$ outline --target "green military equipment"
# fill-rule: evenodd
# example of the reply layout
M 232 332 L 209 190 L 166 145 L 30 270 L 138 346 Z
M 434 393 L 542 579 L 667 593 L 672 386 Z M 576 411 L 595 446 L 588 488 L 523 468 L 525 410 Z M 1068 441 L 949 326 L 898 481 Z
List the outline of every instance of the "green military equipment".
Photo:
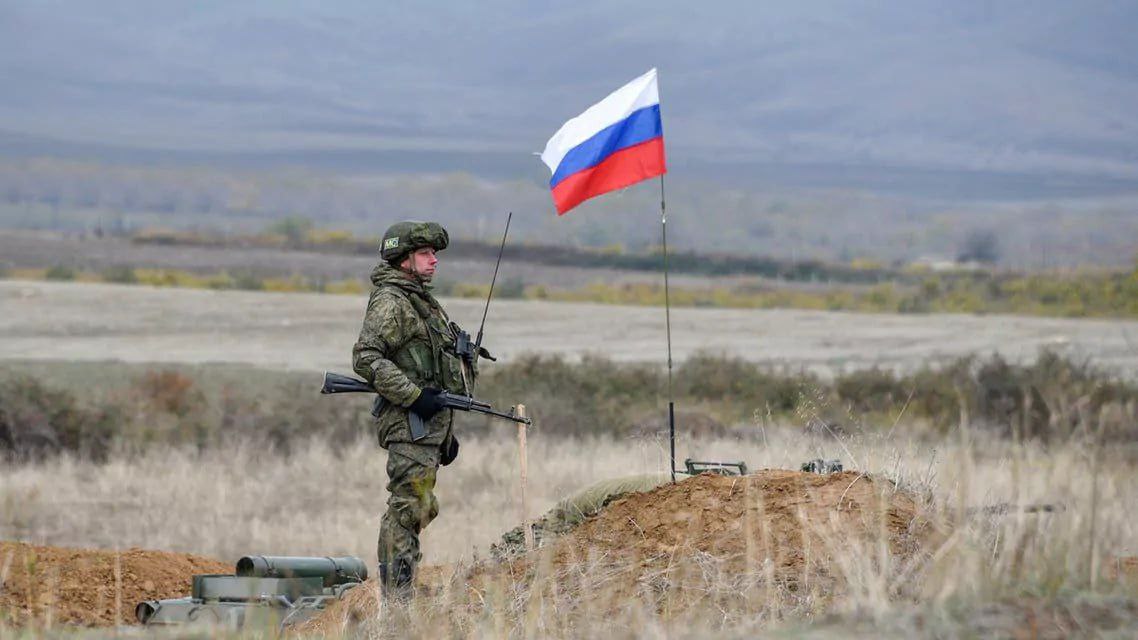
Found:
M 381 256 L 384 261 L 394 264 L 399 262 L 410 253 L 422 247 L 431 247 L 437 251 L 445 250 L 449 243 L 449 236 L 445 229 L 437 223 L 408 220 L 396 223 L 389 227 L 383 236 L 381 243 Z
M 807 461 L 801 465 L 801 471 L 820 474 L 826 474 L 835 473 L 843 471 L 843 465 L 839 459 L 825 460 L 821 458 Z
M 306 620 L 367 579 L 367 568 L 363 561 L 354 557 L 303 557 L 245 556 L 237 562 L 234 575 L 196 575 L 192 577 L 192 588 L 190 597 L 143 602 L 136 605 L 136 617 L 141 624 L 149 626 L 197 624 L 233 628 L 254 628 L 258 626 L 286 627 Z
M 236 566 L 236 575 L 246 577 L 283 578 L 301 578 L 318 577 L 322 579 L 324 587 L 328 587 L 367 580 L 367 567 L 360 559 L 353 557 L 288 557 L 266 556 L 247 556 L 240 559 Z
M 359 339 L 353 349 L 353 370 L 392 404 L 380 408 L 376 426 L 381 445 L 385 446 L 393 441 L 410 441 L 405 408 L 414 402 L 422 388 L 432 387 L 470 396 L 477 369 L 466 371 L 462 359 L 454 353 L 455 337 L 449 319 L 438 302 L 423 284 L 382 261 L 372 273 L 372 281 L 377 287 L 370 297 Z M 449 414 L 433 420 L 429 431 L 434 435 L 443 435 L 450 427 Z
M 697 461 L 689 458 L 684 461 L 685 470 L 684 473 L 691 475 L 698 475 L 702 473 L 712 473 L 718 475 L 730 476 L 737 475 L 747 475 L 748 471 L 745 462 L 723 462 Z

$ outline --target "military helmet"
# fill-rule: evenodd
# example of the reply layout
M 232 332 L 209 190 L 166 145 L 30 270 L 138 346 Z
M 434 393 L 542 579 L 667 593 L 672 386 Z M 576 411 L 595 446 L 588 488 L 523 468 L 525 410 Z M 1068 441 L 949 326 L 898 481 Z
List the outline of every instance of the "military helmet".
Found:
M 439 223 L 408 220 L 395 223 L 389 227 L 383 236 L 381 244 L 381 258 L 390 264 L 396 264 L 410 253 L 422 247 L 431 247 L 437 251 L 445 249 L 449 243 L 449 237 L 447 232 Z

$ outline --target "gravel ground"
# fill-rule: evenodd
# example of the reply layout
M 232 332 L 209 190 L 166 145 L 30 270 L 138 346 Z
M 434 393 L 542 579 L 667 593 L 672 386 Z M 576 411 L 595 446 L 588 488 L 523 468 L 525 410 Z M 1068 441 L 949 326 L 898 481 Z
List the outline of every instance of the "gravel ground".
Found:
M 367 299 L 361 296 L 168 289 L 121 285 L 15 281 L 0 281 L 0 359 L 117 360 L 128 362 L 232 362 L 295 370 L 350 370 L 350 354 Z M 672 310 L 673 355 L 679 361 L 700 350 L 730 353 L 749 360 L 811 370 L 824 374 L 876 365 L 904 370 L 966 354 L 998 352 L 1013 360 L 1031 359 L 1045 346 L 1134 378 L 1138 376 L 1138 322 L 1001 316 L 860 314 L 785 310 L 683 309 Z M 663 308 L 505 300 L 492 304 L 485 344 L 504 360 L 525 352 L 559 353 L 574 358 L 591 351 L 621 361 L 665 361 L 665 321 Z M 484 302 L 456 298 L 444 301 L 453 318 L 474 334 Z

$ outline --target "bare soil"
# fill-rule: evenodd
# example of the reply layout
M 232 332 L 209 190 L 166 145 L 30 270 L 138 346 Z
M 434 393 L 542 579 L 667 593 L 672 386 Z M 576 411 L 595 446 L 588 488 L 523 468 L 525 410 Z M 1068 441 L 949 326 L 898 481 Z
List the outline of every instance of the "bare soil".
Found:
M 166 289 L 141 286 L 56 282 L 0 281 L 0 359 L 63 360 L 181 363 L 227 362 L 305 371 L 350 370 L 350 357 L 366 304 L 366 296 Z M 795 310 L 760 310 L 684 308 L 671 311 L 673 354 L 680 361 L 701 350 L 726 353 L 752 361 L 827 374 L 871 367 L 909 370 L 967 355 L 996 352 L 1013 361 L 1031 361 L 1045 347 L 1077 360 L 1083 359 L 1127 377 L 1138 376 L 1138 321 L 959 315 L 876 315 Z M 485 344 L 504 361 L 527 351 L 573 357 L 596 352 L 618 361 L 664 362 L 666 338 L 663 308 L 509 300 L 496 300 L 490 309 Z M 482 300 L 454 299 L 444 301 L 452 317 L 470 331 L 476 332 L 484 305 Z
M 232 573 L 232 565 L 213 559 L 187 554 L 131 549 L 122 552 L 40 546 L 14 542 L 0 542 L 0 616 L 19 625 L 49 627 L 55 624 L 101 626 L 136 623 L 134 608 L 140 601 L 188 596 L 191 590 L 191 576 L 198 574 Z

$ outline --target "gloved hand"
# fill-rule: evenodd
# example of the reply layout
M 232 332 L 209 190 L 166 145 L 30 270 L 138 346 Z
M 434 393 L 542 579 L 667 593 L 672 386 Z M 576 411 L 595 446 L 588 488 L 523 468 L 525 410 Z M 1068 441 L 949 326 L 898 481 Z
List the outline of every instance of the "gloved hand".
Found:
M 417 399 L 410 405 L 409 409 L 421 418 L 424 422 L 428 421 L 444 408 L 439 397 L 442 392 L 440 389 L 429 387 L 421 388 L 421 392 Z
M 446 466 L 453 462 L 457 457 L 459 450 L 459 443 L 456 436 L 452 433 L 449 439 L 443 443 L 441 454 L 441 465 Z

